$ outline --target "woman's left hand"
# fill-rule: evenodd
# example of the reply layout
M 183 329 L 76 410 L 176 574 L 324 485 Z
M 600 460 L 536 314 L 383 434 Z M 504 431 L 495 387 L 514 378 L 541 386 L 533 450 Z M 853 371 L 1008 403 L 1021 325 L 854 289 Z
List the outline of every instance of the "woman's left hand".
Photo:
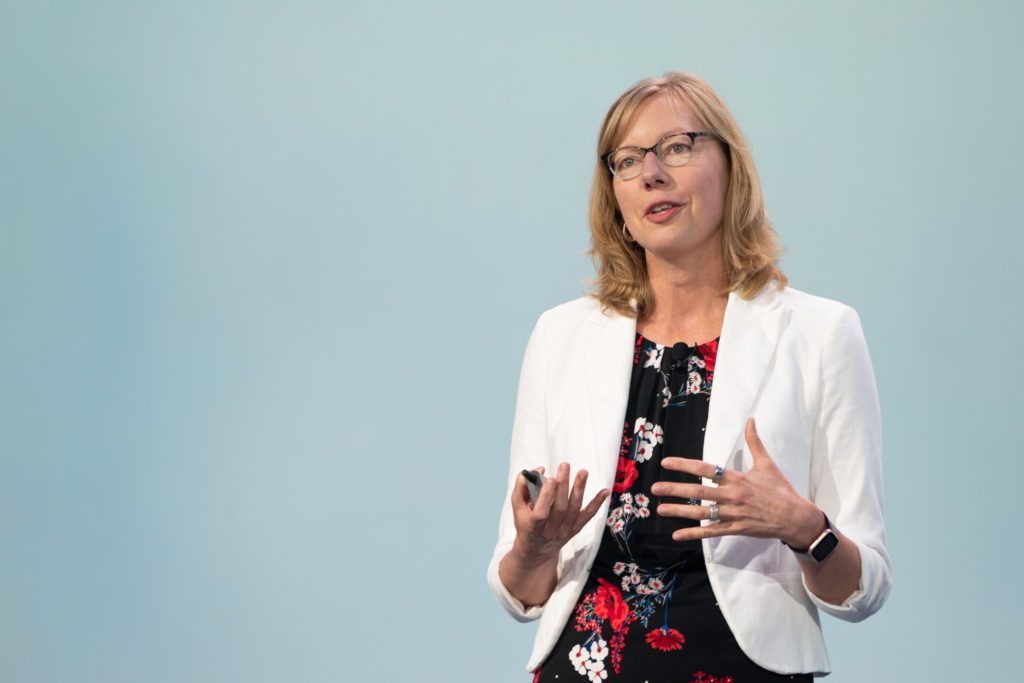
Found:
M 749 471 L 725 470 L 717 487 L 657 481 L 652 488 L 652 493 L 662 496 L 697 499 L 715 502 L 718 506 L 718 519 L 716 523 L 677 530 L 671 535 L 675 541 L 692 540 L 715 536 L 741 535 L 765 538 L 778 538 L 795 548 L 807 548 L 825 528 L 824 518 L 820 510 L 796 491 L 766 451 L 757 433 L 754 418 L 749 418 L 745 428 L 745 438 L 752 455 L 753 465 Z M 715 474 L 716 465 L 700 460 L 678 457 L 665 457 L 661 463 L 664 468 L 709 479 Z M 700 520 L 710 518 L 710 506 L 704 505 L 662 503 L 656 508 L 659 515 Z

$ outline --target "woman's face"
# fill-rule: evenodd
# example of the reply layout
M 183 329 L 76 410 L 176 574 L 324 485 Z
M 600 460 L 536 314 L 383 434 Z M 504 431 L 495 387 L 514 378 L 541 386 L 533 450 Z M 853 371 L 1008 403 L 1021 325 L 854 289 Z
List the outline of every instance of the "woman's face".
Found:
M 728 181 L 728 164 L 723 149 L 717 141 L 708 137 L 697 137 L 689 160 L 684 166 L 674 167 L 663 164 L 652 151 L 646 154 L 640 175 L 629 180 L 613 177 L 614 194 L 629 233 L 651 256 L 668 261 L 681 262 L 693 255 L 720 254 L 720 230 Z M 632 124 L 617 147 L 628 146 L 650 147 L 670 133 L 699 131 L 703 129 L 685 105 L 668 96 L 656 94 L 644 102 L 637 111 Z M 667 202 L 674 206 L 667 211 L 657 213 L 650 209 Z

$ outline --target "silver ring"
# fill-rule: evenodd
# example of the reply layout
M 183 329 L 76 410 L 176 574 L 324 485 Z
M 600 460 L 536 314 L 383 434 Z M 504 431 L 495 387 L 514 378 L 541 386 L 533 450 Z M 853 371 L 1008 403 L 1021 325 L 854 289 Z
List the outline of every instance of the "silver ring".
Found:
M 720 465 L 717 465 L 714 473 L 711 479 L 716 485 L 720 484 L 724 473 L 724 467 Z
M 719 520 L 719 510 L 717 502 L 712 502 L 709 506 L 709 519 L 711 522 L 715 522 Z

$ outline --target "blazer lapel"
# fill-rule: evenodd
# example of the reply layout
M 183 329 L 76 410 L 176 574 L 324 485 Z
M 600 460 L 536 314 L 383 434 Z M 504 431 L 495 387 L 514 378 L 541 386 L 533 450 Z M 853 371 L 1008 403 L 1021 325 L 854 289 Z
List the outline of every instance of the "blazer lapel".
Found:
M 745 300 L 734 292 L 730 292 L 717 354 L 704 442 L 703 459 L 711 464 L 742 468 L 743 433 L 747 419 L 752 415 L 776 350 L 785 312 L 773 283 L 769 284 L 751 300 Z
M 734 292 L 729 294 L 717 356 L 704 443 L 703 460 L 718 465 L 738 467 L 742 461 L 731 462 L 736 454 L 742 452 L 743 429 L 754 408 L 768 370 L 775 354 L 784 317 L 774 285 L 770 283 L 753 299 L 745 300 Z M 584 367 L 591 422 L 589 430 L 593 437 L 593 481 L 609 488 L 613 485 L 627 406 L 637 319 L 612 312 L 602 313 L 598 305 L 588 320 L 585 336 Z
M 585 342 L 584 359 L 585 379 L 590 411 L 589 430 L 593 437 L 595 484 L 600 482 L 601 487 L 612 488 L 621 442 L 630 384 L 636 327 L 636 317 L 627 317 L 610 310 L 607 314 L 601 313 L 599 305 L 588 320 L 588 328 L 584 336 Z

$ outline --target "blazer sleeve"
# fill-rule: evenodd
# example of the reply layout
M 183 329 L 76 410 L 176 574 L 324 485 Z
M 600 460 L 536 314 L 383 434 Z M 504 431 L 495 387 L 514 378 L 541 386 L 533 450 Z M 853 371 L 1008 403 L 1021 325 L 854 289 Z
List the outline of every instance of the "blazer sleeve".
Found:
M 860 554 L 861 574 L 859 588 L 839 605 L 825 602 L 803 585 L 811 601 L 821 610 L 843 620 L 854 622 L 867 618 L 882 607 L 892 588 L 892 564 L 885 543 L 882 467 L 882 434 L 880 410 L 875 378 L 859 316 L 845 304 L 824 345 L 821 358 L 822 396 L 812 447 L 810 499 L 827 513 L 835 527 L 856 543 Z
M 500 579 L 498 569 L 500 561 L 512 547 L 516 534 L 511 504 L 511 497 L 517 474 L 523 469 L 532 469 L 547 462 L 546 441 L 545 391 L 547 372 L 546 341 L 544 323 L 546 314 L 542 314 L 535 325 L 528 342 L 519 378 L 515 415 L 513 424 L 507 489 L 500 515 L 498 540 L 487 570 L 488 583 L 499 604 L 517 620 L 523 622 L 537 619 L 543 612 L 543 604 L 525 609 L 522 602 L 510 594 Z

